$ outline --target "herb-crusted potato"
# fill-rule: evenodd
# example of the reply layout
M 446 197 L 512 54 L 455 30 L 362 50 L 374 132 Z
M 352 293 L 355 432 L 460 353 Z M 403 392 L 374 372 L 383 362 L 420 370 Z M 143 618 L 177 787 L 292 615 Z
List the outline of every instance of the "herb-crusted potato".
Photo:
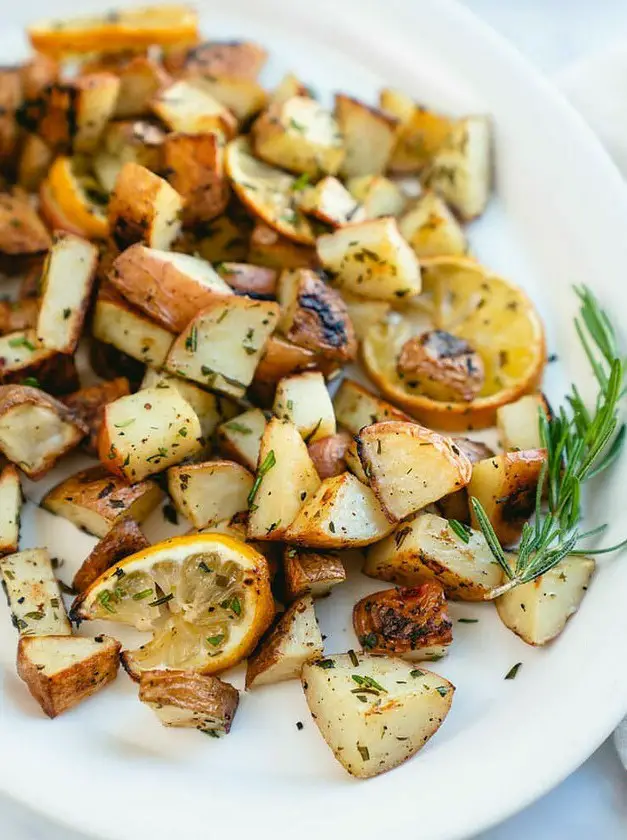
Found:
M 106 406 L 98 443 L 99 459 L 113 473 L 135 482 L 180 462 L 201 449 L 201 432 L 200 423 L 194 410 L 175 388 L 156 388 L 143 389 L 136 393 L 120 398 Z
M 468 486 L 441 498 L 436 504 L 439 513 L 446 519 L 455 519 L 466 524 L 470 524 L 470 514 L 468 492 Z M 468 459 L 472 465 L 482 460 L 491 458 L 496 453 L 484 443 L 461 437 L 452 438 L 454 444 Z
M 312 598 L 306 595 L 289 606 L 247 662 L 246 681 L 246 689 L 298 678 L 305 662 L 318 659 L 323 655 L 323 641 L 317 622 Z
M 503 571 L 495 560 L 482 533 L 469 529 L 467 533 L 468 541 L 464 541 L 450 528 L 447 520 L 429 513 L 422 513 L 410 522 L 399 525 L 395 532 L 368 551 L 363 571 L 368 576 L 396 583 L 403 586 L 414 586 L 430 580 L 439 581 L 448 598 L 471 601 L 483 601 L 503 580 Z
M 232 418 L 218 427 L 218 446 L 224 456 L 232 459 L 252 471 L 256 471 L 261 442 L 267 423 L 266 417 L 261 409 L 254 408 Z
M 407 203 L 407 199 L 400 187 L 396 183 L 381 175 L 363 175 L 348 179 L 346 185 L 349 191 L 360 204 L 366 219 L 372 219 L 389 216 L 399 216 L 403 211 Z
M 110 637 L 101 635 L 92 639 L 65 635 L 39 635 L 35 636 L 24 636 L 19 640 L 17 658 L 17 672 L 48 717 L 53 718 L 73 707 L 98 691 L 115 679 L 119 666 L 120 642 Z
M 402 422 L 413 422 L 411 417 L 382 399 L 355 381 L 347 378 L 342 381 L 333 401 L 336 417 L 338 424 L 346 429 L 354 435 L 358 434 L 363 427 L 389 420 L 394 420 Z
M 343 226 L 351 222 L 357 222 L 366 218 L 365 213 L 357 201 L 340 181 L 335 176 L 327 176 L 314 185 L 306 186 L 298 192 L 296 199 L 297 204 L 303 212 L 334 228 Z
M 317 371 L 300 373 L 280 380 L 277 386 L 273 410 L 277 418 L 290 420 L 294 424 L 307 444 L 336 433 L 335 417 L 332 402 L 322 374 Z
M 346 581 L 346 572 L 339 554 L 329 552 L 325 553 L 300 549 L 290 546 L 283 550 L 284 592 L 286 600 L 290 602 L 307 595 L 314 598 L 326 596 L 333 587 Z
M 255 371 L 254 381 L 258 384 L 276 385 L 279 380 L 291 374 L 315 367 L 320 362 L 314 351 L 293 343 L 275 333 L 267 341 L 263 354 Z
M 164 494 L 157 484 L 149 479 L 130 485 L 122 477 L 113 475 L 101 464 L 77 473 L 63 480 L 49 491 L 42 501 L 42 507 L 57 515 L 64 517 L 78 527 L 100 538 L 104 538 L 115 525 L 124 520 L 131 519 L 141 523 L 161 501 Z
M 175 251 L 197 256 L 209 262 L 218 263 L 225 261 L 239 261 L 248 259 L 250 234 L 253 226 L 251 218 L 232 214 L 227 207 L 227 212 L 209 221 L 197 225 L 192 229 L 187 229 L 181 234 L 171 248 Z
M 245 79 L 256 80 L 266 61 L 268 52 L 262 47 L 250 41 L 206 41 L 188 48 L 174 47 L 164 55 L 164 63 L 167 70 L 175 76 L 218 76 L 223 75 L 236 79 Z
M 66 394 L 80 387 L 74 357 L 58 353 L 54 350 L 39 347 L 34 329 L 24 329 L 0 337 L 0 384 L 18 384 L 24 382 L 35 382 L 52 394 Z
M 318 728 L 337 759 L 350 774 L 359 778 L 369 778 L 392 769 L 417 753 L 437 730 L 450 710 L 455 688 L 447 679 L 428 671 L 414 668 L 412 664 L 397 658 L 351 653 L 334 655 L 304 665 L 301 678 L 308 705 Z M 363 688 L 361 695 L 356 688 Z
M 337 94 L 335 98 L 335 114 L 344 142 L 346 152 L 342 167 L 342 173 L 346 178 L 382 174 L 386 169 L 396 141 L 397 119 L 380 110 L 366 105 L 358 100 L 343 94 Z
M 387 217 L 344 226 L 332 233 L 320 236 L 317 241 L 317 251 L 321 264 L 332 277 L 339 288 L 355 295 L 370 299 L 396 301 L 402 298 L 410 298 L 421 291 L 420 265 L 414 252 L 402 236 L 395 219 Z
M 12 622 L 21 636 L 31 635 L 40 636 L 70 636 L 72 631 L 64 606 L 59 585 L 54 573 L 48 549 L 30 549 L 0 558 L 0 573 L 11 611 Z
M 232 461 L 209 461 L 201 463 L 181 465 L 168 468 L 167 474 L 169 494 L 180 513 L 190 520 L 194 527 L 200 529 L 226 519 L 230 519 L 239 513 L 248 510 L 248 497 L 253 487 L 253 476 L 249 471 L 239 464 Z
M 68 408 L 85 423 L 89 430 L 88 437 L 82 442 L 82 446 L 89 454 L 97 455 L 97 441 L 106 405 L 122 396 L 127 396 L 130 392 L 129 383 L 127 377 L 121 377 L 82 389 L 60 399 Z
M 191 134 L 213 132 L 226 139 L 233 137 L 237 129 L 237 120 L 230 110 L 215 98 L 209 85 L 200 77 L 177 80 L 172 84 L 160 90 L 151 103 L 151 108 L 161 121 L 173 131 Z
M 164 162 L 169 182 L 182 197 L 184 202 L 183 213 L 183 225 L 189 226 L 211 220 L 225 211 L 229 198 L 229 188 L 223 166 L 223 149 L 218 135 L 212 132 L 197 134 L 172 133 L 166 136 L 163 147 Z
M 389 170 L 396 174 L 414 174 L 422 171 L 442 145 L 455 125 L 455 120 L 413 102 L 409 97 L 398 91 L 386 88 L 380 92 L 380 107 L 398 119 L 396 144 L 389 162 Z
M 496 416 L 497 425 L 500 435 L 501 445 L 505 451 L 541 449 L 543 445 L 541 439 L 539 423 L 541 411 L 548 417 L 549 413 L 548 404 L 542 394 L 529 394 L 513 402 L 502 406 L 497 409 Z
M 348 432 L 342 430 L 336 434 L 320 438 L 308 444 L 308 450 L 311 458 L 321 479 L 339 475 L 347 469 L 345 456 L 352 439 Z
M 0 559 L 3 555 L 13 553 L 18 550 L 20 523 L 20 515 L 22 503 L 22 494 L 18 470 L 12 463 L 3 468 L 0 474 Z
M 10 258 L 30 256 L 46 252 L 51 244 L 50 235 L 37 213 L 24 194 L 17 194 L 0 193 L 0 254 Z
M 185 727 L 197 729 L 202 732 L 211 733 L 216 737 L 229 732 L 239 701 L 239 693 L 234 687 L 216 677 L 191 671 L 169 670 L 148 670 L 141 672 L 139 690 L 139 699 L 153 710 L 164 726 Z
M 121 560 L 137 552 L 149 547 L 149 543 L 134 519 L 123 519 L 115 524 L 98 543 L 83 562 L 73 578 L 72 587 L 76 592 L 81 593 L 88 589 L 103 573 Z
M 358 454 L 365 474 L 390 521 L 395 522 L 401 520 L 450 493 L 462 488 L 470 482 L 472 468 L 468 459 L 450 440 L 415 423 L 404 423 L 397 421 L 385 421 L 368 426 L 360 431 L 357 441 Z
M 401 233 L 420 258 L 445 255 L 462 255 L 466 253 L 468 245 L 463 229 L 442 198 L 427 189 L 415 202 L 399 220 L 399 228 Z

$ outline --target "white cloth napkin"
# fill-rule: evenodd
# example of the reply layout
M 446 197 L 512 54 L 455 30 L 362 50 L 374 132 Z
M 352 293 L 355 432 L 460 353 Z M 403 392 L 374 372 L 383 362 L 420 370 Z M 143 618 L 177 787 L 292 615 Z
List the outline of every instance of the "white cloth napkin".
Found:
M 627 40 L 622 40 L 563 71 L 556 79 L 558 85 L 591 126 L 622 173 L 627 179 Z M 623 764 L 627 770 L 627 717 L 616 730 L 614 737 L 617 750 Z

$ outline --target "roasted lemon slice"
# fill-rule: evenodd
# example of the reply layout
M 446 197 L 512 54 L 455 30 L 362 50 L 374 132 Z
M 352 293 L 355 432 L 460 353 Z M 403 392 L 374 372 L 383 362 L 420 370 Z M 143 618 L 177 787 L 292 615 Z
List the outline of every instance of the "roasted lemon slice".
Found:
M 418 321 L 408 312 L 370 328 L 363 342 L 362 350 L 364 363 L 369 375 L 385 395 L 425 424 L 437 428 L 454 431 L 494 425 L 497 408 L 535 390 L 540 382 L 545 362 L 545 341 L 543 327 L 538 313 L 521 289 L 493 274 L 472 259 L 452 257 L 437 257 L 421 261 L 424 303 L 422 320 Z M 482 359 L 484 377 L 479 393 L 466 402 L 437 400 L 425 393 L 426 387 L 416 378 L 399 373 L 397 367 L 400 354 L 407 341 L 430 328 L 443 331 L 466 341 Z M 424 313 L 429 313 L 431 324 L 425 325 Z
M 103 192 L 96 179 L 85 171 L 80 159 L 59 156 L 52 165 L 40 189 L 41 211 L 51 226 L 93 239 L 105 239 L 108 233 L 108 223 L 106 213 L 107 196 Z
M 74 604 L 71 614 L 80 619 L 106 619 L 133 625 L 138 629 L 153 631 L 153 639 L 138 649 L 123 652 L 123 661 L 131 676 L 137 679 L 143 670 L 166 668 L 197 670 L 204 673 L 214 673 L 232 666 L 248 655 L 270 623 L 274 614 L 267 560 L 250 546 L 227 536 L 216 534 L 200 534 L 175 538 L 159 543 L 120 562 L 103 574 Z

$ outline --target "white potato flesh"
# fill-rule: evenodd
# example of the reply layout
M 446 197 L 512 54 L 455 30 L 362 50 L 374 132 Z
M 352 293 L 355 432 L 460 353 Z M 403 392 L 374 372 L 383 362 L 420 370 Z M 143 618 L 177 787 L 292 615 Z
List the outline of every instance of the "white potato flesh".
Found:
M 381 175 L 367 175 L 350 178 L 346 185 L 349 191 L 360 204 L 367 219 L 374 219 L 389 216 L 399 216 L 403 211 L 407 203 L 407 199 L 398 185 L 389 179 Z
M 505 625 L 530 645 L 544 645 L 560 634 L 571 616 L 576 612 L 588 588 L 589 582 L 595 570 L 595 561 L 591 558 L 575 555 L 569 555 L 548 572 L 529 583 L 518 586 L 495 600 L 499 616 Z
M 169 493 L 178 510 L 197 528 L 204 528 L 226 519 L 230 519 L 238 513 L 248 509 L 248 496 L 252 488 L 253 480 L 252 474 L 239 464 L 229 461 L 214 461 L 171 467 L 167 472 Z
M 76 636 L 64 636 L 61 644 L 54 637 L 48 636 L 27 637 L 27 641 L 23 645 L 23 651 L 27 654 L 28 658 L 35 667 L 48 677 L 52 677 L 72 667 L 93 655 L 99 655 L 108 648 L 118 648 L 119 644 L 112 638 L 99 636 L 100 642 L 92 638 Z
M 327 176 L 313 186 L 308 187 L 296 193 L 296 202 L 302 211 L 334 227 L 340 227 L 351 222 L 358 222 L 367 217 L 356 200 L 339 180 L 332 176 Z
M 14 465 L 9 464 L 2 471 L 0 475 L 0 556 L 17 551 L 18 547 L 20 522 L 20 515 L 22 503 L 22 493 L 18 471 Z
M 364 484 L 369 486 L 369 480 L 365 473 L 358 454 L 356 441 L 353 439 L 350 443 L 345 453 L 345 460 L 348 470 Z
M 173 131 L 192 134 L 197 133 L 214 132 L 228 138 L 234 135 L 236 128 L 236 121 L 233 115 L 222 103 L 217 100 L 201 78 L 179 80 L 161 91 L 153 100 L 151 104 L 152 109 L 163 122 Z
M 442 198 L 432 191 L 425 191 L 399 220 L 399 229 L 419 258 L 446 255 L 462 255 L 466 253 L 468 245 L 464 231 L 459 223 Z
M 499 407 L 496 413 L 497 425 L 500 435 L 501 445 L 505 451 L 541 449 L 543 445 L 540 434 L 539 422 L 540 412 L 547 413 L 545 400 L 541 394 L 525 395 L 512 403 Z
M 114 346 L 128 355 L 148 365 L 159 367 L 164 363 L 175 336 L 142 314 L 113 299 L 99 298 L 96 302 L 92 324 L 92 332 L 95 338 Z
M 291 421 L 308 444 L 336 433 L 335 415 L 332 402 L 322 373 L 316 371 L 299 374 L 281 379 L 277 386 L 273 408 L 274 413 L 277 417 Z
M 33 475 L 49 467 L 72 446 L 77 444 L 83 435 L 74 424 L 65 420 L 51 407 L 26 403 L 15 406 L 0 416 L 0 449 L 10 461 L 16 464 L 29 475 Z
M 335 98 L 335 111 L 339 127 L 344 139 L 346 154 L 342 167 L 342 174 L 347 177 L 381 174 L 385 171 L 396 141 L 396 119 L 392 116 L 343 94 L 338 94 Z
M 414 251 L 401 235 L 396 220 L 388 217 L 345 226 L 331 233 L 320 236 L 317 241 L 317 252 L 322 265 L 332 276 L 338 287 L 358 296 L 377 300 L 394 301 L 410 298 L 420 293 L 421 289 L 420 265 Z
M 203 88 L 206 92 L 231 111 L 239 121 L 244 121 L 262 110 L 266 103 L 267 95 L 262 86 L 254 80 L 221 75 L 203 76 Z
M 353 380 L 344 379 L 334 398 L 334 407 L 337 421 L 339 425 L 345 428 L 354 435 L 359 433 L 361 429 L 372 424 L 388 420 L 396 420 L 410 422 L 411 418 L 399 409 L 381 399 L 363 386 Z
M 218 438 L 220 447 L 223 453 L 252 471 L 256 470 L 258 461 L 261 442 L 267 423 L 266 417 L 261 409 L 255 408 L 234 417 L 227 422 L 220 424 L 218 431 Z
M 13 623 L 21 636 L 30 635 L 44 636 L 53 635 L 71 635 L 71 626 L 66 613 L 59 585 L 54 573 L 49 553 L 46 549 L 31 549 L 6 556 L 0 560 L 0 571 L 11 610 Z
M 307 702 L 317 726 L 336 758 L 351 775 L 361 778 L 376 776 L 402 763 L 419 751 L 439 728 L 450 710 L 455 687 L 445 678 L 398 658 L 374 656 L 362 653 L 337 654 L 304 665 L 301 678 Z

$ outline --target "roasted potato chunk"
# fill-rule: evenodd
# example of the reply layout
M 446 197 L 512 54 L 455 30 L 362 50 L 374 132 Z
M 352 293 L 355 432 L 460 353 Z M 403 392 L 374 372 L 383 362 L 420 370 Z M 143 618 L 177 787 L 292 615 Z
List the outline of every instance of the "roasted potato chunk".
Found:
M 98 543 L 83 562 L 73 578 L 72 587 L 76 592 L 81 593 L 85 591 L 106 571 L 121 560 L 137 552 L 149 547 L 150 544 L 140 529 L 137 523 L 132 519 L 125 519 L 116 523 Z
M 97 456 L 97 441 L 104 414 L 105 406 L 122 396 L 127 396 L 130 392 L 128 379 L 120 377 L 113 380 L 82 389 L 61 399 L 61 400 L 89 429 L 88 437 L 82 443 L 83 448 L 91 455 Z
M 265 415 L 261 409 L 255 408 L 232 418 L 218 427 L 218 446 L 223 455 L 235 461 L 254 472 L 257 467 L 261 442 L 267 423 Z
M 402 422 L 413 422 L 411 417 L 395 407 L 381 399 L 356 381 L 346 378 L 342 382 L 334 398 L 334 408 L 338 424 L 346 429 L 354 435 L 359 433 L 363 427 L 389 420 L 394 420 Z
M 0 338 L 0 381 L 3 385 L 23 383 L 40 386 L 50 393 L 56 395 L 69 393 L 80 387 L 75 363 L 72 356 L 60 354 L 55 351 L 37 346 L 37 338 L 34 330 L 28 329 L 10 333 Z
M 163 148 L 166 135 L 160 127 L 145 120 L 124 120 L 110 123 L 104 131 L 100 148 L 93 158 L 92 167 L 95 174 L 102 187 L 109 193 L 114 191 L 117 178 L 125 163 L 132 162 L 142 166 L 154 172 L 158 172 L 164 168 L 163 159 Z
M 237 130 L 237 121 L 234 115 L 213 95 L 211 86 L 201 77 L 180 80 L 161 89 L 151 102 L 152 111 L 173 131 L 190 134 L 198 134 L 213 132 L 226 140 L 234 136 Z
M 13 553 L 18 550 L 22 496 L 19 474 L 16 468 L 12 463 L 3 468 L 0 474 L 0 558 L 5 555 Z
M 466 524 L 470 524 L 470 516 L 468 490 L 467 486 L 442 498 L 435 504 L 439 512 L 445 519 L 455 519 Z M 482 460 L 494 457 L 494 451 L 485 444 L 462 437 L 454 437 L 453 446 L 458 448 L 468 459 L 472 465 Z
M 153 710 L 164 726 L 187 727 L 218 736 L 229 733 L 239 701 L 239 693 L 234 687 L 215 676 L 211 676 L 191 671 L 169 670 L 148 670 L 142 672 L 140 677 L 139 699 Z
M 221 262 L 215 269 L 236 294 L 245 295 L 256 299 L 265 300 L 274 299 L 276 295 L 277 277 L 277 271 L 271 268 L 244 263 L 232 262 Z
M 410 338 L 403 344 L 397 362 L 397 371 L 400 377 L 408 380 L 408 385 L 419 388 L 421 392 L 434 399 L 444 401 L 472 401 L 481 391 L 485 378 L 485 371 L 482 358 L 465 339 L 458 338 L 443 330 L 432 330 Z
M 0 69 L 0 168 L 10 167 L 14 163 L 18 148 L 20 133 L 20 127 L 17 120 L 16 115 L 22 104 L 23 96 L 21 75 L 19 67 L 6 67 Z
M 267 342 L 263 354 L 255 371 L 254 383 L 272 386 L 285 376 L 317 366 L 320 362 L 314 351 L 292 343 L 283 338 L 277 334 L 272 334 Z
M 277 417 L 291 421 L 296 427 L 307 444 L 335 434 L 336 428 L 333 406 L 322 374 L 316 370 L 297 374 L 280 380 L 277 386 L 273 410 Z
M 3 335 L 28 330 L 36 326 L 39 309 L 39 300 L 34 298 L 23 298 L 25 299 L 14 301 L 0 301 L 0 335 Z
M 164 63 L 167 70 L 174 75 L 196 76 L 218 76 L 225 75 L 233 78 L 255 80 L 266 62 L 268 51 L 253 42 L 239 41 L 227 42 L 207 41 L 188 48 L 174 48 L 168 51 L 164 57 Z
M 446 600 L 441 584 L 429 581 L 414 587 L 405 587 L 376 592 L 360 600 L 353 609 L 353 624 L 355 632 L 363 649 L 373 654 L 396 656 L 412 661 L 439 659 L 448 652 L 448 647 L 453 640 L 452 623 L 448 615 Z
M 399 92 L 391 89 L 382 89 L 380 96 L 380 107 L 398 119 L 396 144 L 389 162 L 389 170 L 396 174 L 414 174 L 422 171 L 442 145 L 455 125 L 455 121 L 420 105 L 416 105 L 410 98 Z
M 403 237 L 409 242 L 419 258 L 447 255 L 465 255 L 468 246 L 464 231 L 442 198 L 430 191 L 425 191 L 399 220 L 399 228 Z
M 347 470 L 345 456 L 352 439 L 349 433 L 341 431 L 336 434 L 332 434 L 318 439 L 308 445 L 309 454 L 319 475 L 322 480 L 339 475 Z
M 542 449 L 542 442 L 540 432 L 540 411 L 548 417 L 550 413 L 548 405 L 543 395 L 539 394 L 530 394 L 497 409 L 497 427 L 499 431 L 502 446 L 506 451 Z
M 20 187 L 29 192 L 36 192 L 45 178 L 54 158 L 54 153 L 46 143 L 37 134 L 27 134 L 22 143 L 17 166 L 17 182 Z
M 0 572 L 11 612 L 12 622 L 21 636 L 70 636 L 72 631 L 64 606 L 59 585 L 54 573 L 48 549 L 30 549 L 21 552 L 8 555 L 0 560 Z
M 287 73 L 281 80 L 271 95 L 271 103 L 281 104 L 295 96 L 311 96 L 311 92 L 305 84 L 292 73 Z
M 399 216 L 405 208 L 407 200 L 403 192 L 396 183 L 381 175 L 364 175 L 348 179 L 346 186 L 355 199 L 359 202 L 366 219 L 374 219 L 389 216 Z
M 45 252 L 51 247 L 51 238 L 46 228 L 25 195 L 18 193 L 12 194 L 0 193 L 0 255 L 10 258 L 34 256 Z
M 326 596 L 332 588 L 346 580 L 346 572 L 339 555 L 331 552 L 324 553 L 299 549 L 290 546 L 283 549 L 284 592 L 285 598 L 289 603 L 308 594 L 314 598 Z
M 169 468 L 167 473 L 169 493 L 178 511 L 184 516 L 198 529 L 213 525 L 220 521 L 232 519 L 237 514 L 248 510 L 248 500 L 253 484 L 253 476 L 246 468 L 232 461 L 211 461 L 202 463 L 181 465 Z
M 358 100 L 342 94 L 337 94 L 335 98 L 335 113 L 339 128 L 342 135 L 346 152 L 341 173 L 348 178 L 352 177 L 382 174 L 386 169 L 396 141 L 397 119 L 380 110 L 366 105 Z
M 170 77 L 156 61 L 148 56 L 137 55 L 130 58 L 116 73 L 120 83 L 119 90 L 114 109 L 114 117 L 124 119 L 131 117 L 145 116 L 149 111 L 149 104 L 162 87 L 166 86 L 170 81 Z
M 314 268 L 319 264 L 316 252 L 313 248 L 300 245 L 282 236 L 271 227 L 259 222 L 252 231 L 247 259 L 254 264 L 280 270 L 296 268 Z
M 306 186 L 296 194 L 296 202 L 303 212 L 334 228 L 340 227 L 352 222 L 359 222 L 366 218 L 365 213 L 358 202 L 338 179 L 332 176 L 327 176 L 314 185 Z
M 223 149 L 218 135 L 212 132 L 195 134 L 172 133 L 166 136 L 163 149 L 165 166 L 169 182 L 183 199 L 183 226 L 192 226 L 215 218 L 225 211 L 229 198 L 229 187 L 223 167 Z

